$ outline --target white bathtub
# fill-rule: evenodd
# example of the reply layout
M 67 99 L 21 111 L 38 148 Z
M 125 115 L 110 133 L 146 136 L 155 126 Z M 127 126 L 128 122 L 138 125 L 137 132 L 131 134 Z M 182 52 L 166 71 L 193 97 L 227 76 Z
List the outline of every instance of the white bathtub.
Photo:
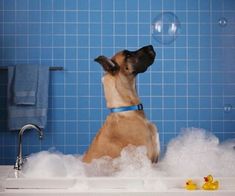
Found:
M 167 177 L 159 179 L 160 178 L 134 178 L 100 177 L 72 178 L 48 178 L 34 179 L 24 178 L 20 173 L 16 177 L 12 166 L 0 166 L 0 174 L 1 178 L 0 195 L 8 196 L 19 195 L 33 195 L 37 196 L 44 195 L 75 195 L 77 196 L 84 195 L 142 195 L 146 196 L 150 195 L 165 196 L 172 195 L 176 196 L 189 195 L 231 196 L 235 196 L 235 178 L 217 178 L 220 183 L 220 189 L 216 191 L 203 191 L 205 190 L 188 191 L 184 189 L 184 184 L 187 179 L 183 178 L 167 178 Z M 199 177 L 193 180 L 200 182 Z

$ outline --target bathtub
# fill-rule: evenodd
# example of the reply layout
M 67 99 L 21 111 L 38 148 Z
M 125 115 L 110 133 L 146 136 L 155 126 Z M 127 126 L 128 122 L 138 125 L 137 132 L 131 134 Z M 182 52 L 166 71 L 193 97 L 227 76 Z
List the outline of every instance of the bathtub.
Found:
M 143 195 L 147 196 L 150 195 L 166 196 L 171 195 L 177 196 L 188 195 L 200 195 L 207 196 L 205 195 L 216 196 L 235 196 L 235 178 L 217 178 L 220 183 L 220 189 L 216 191 L 207 191 L 201 190 L 189 191 L 184 189 L 185 178 L 179 177 L 149 178 L 140 178 L 96 177 L 72 178 L 42 178 L 38 179 L 30 178 L 24 178 L 20 172 L 15 172 L 12 166 L 0 166 L 0 180 L 1 184 L 0 189 L 0 195 L 8 196 L 21 195 L 33 195 L 37 196 L 44 195 L 74 195 L 78 196 L 83 195 Z M 194 180 L 199 182 L 200 178 L 195 178 Z

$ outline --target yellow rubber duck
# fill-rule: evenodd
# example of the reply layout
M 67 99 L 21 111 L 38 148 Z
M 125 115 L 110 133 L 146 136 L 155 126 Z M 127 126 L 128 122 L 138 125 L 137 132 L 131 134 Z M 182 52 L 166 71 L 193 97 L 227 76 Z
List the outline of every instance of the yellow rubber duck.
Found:
M 204 178 L 205 183 L 203 184 L 202 189 L 207 190 L 217 190 L 219 187 L 219 182 L 218 181 L 214 181 L 213 183 L 213 179 L 212 175 L 209 175 L 205 177 Z
M 186 184 L 185 188 L 188 190 L 196 190 L 197 188 L 197 186 L 191 179 L 187 181 Z

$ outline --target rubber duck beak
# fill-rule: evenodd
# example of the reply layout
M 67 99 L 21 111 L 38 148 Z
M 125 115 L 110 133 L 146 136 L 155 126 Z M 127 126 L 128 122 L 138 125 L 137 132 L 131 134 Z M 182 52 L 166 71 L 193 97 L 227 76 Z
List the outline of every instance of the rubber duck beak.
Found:
M 204 180 L 207 182 L 210 180 L 206 177 L 204 177 Z

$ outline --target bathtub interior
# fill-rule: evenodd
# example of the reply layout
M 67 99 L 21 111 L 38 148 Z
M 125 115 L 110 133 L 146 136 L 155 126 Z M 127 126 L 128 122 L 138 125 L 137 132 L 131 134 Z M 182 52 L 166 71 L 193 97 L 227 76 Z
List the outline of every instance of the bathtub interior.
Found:
M 158 164 L 152 164 L 146 155 L 146 148 L 142 146 L 139 147 L 131 146 L 126 147 L 122 152 L 120 157 L 113 159 L 106 157 L 95 160 L 90 164 L 81 163 L 82 156 L 65 155 L 57 152 L 50 152 L 46 151 L 37 153 L 30 156 L 24 166 L 22 171 L 14 171 L 12 166 L 5 182 L 6 189 L 68 189 L 80 191 L 111 190 L 125 190 L 166 192 L 169 191 L 185 191 L 185 184 L 188 179 L 192 179 L 199 187 L 198 191 L 202 191 L 200 188 L 204 182 L 204 176 L 212 174 L 215 180 L 219 180 L 219 191 L 235 191 L 235 171 L 234 167 L 235 155 L 235 141 L 228 141 L 221 144 L 216 136 L 204 130 L 194 128 L 185 130 L 177 137 L 171 141 L 167 148 L 166 154 L 161 159 Z
M 186 178 L 178 177 L 157 177 L 153 178 L 137 177 L 91 177 L 69 178 L 27 178 L 23 177 L 19 172 L 16 179 L 15 174 L 13 170 L 9 175 L 4 184 L 5 189 L 67 189 L 79 191 L 109 191 L 113 190 L 134 191 L 149 191 L 160 192 L 183 191 L 187 191 L 185 188 Z M 215 179 L 219 181 L 219 191 L 230 191 L 235 192 L 235 178 L 229 177 L 219 177 Z M 198 188 L 194 191 L 202 191 L 203 179 L 200 177 L 195 177 L 190 179 L 192 179 L 194 183 L 196 183 Z

